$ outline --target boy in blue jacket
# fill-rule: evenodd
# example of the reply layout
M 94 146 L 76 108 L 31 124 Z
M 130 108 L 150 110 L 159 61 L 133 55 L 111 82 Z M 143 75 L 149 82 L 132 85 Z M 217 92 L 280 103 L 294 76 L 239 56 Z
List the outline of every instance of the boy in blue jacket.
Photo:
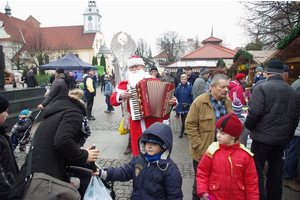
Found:
M 156 122 L 143 132 L 138 141 L 140 155 L 135 156 L 130 162 L 123 166 L 116 168 L 112 167 L 102 170 L 100 170 L 99 175 L 103 180 L 114 181 L 128 181 L 133 179 L 133 191 L 131 195 L 131 199 L 158 199 L 162 200 L 167 199 L 182 199 L 183 196 L 181 188 L 182 184 L 182 178 L 178 168 L 170 157 L 173 139 L 171 128 L 164 123 Z

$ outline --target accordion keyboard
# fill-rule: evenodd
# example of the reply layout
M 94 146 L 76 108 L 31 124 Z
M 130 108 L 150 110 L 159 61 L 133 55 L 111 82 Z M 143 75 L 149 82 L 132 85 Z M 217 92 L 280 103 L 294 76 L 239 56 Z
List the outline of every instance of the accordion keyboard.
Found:
M 141 114 L 139 110 L 138 99 L 136 89 L 136 87 L 133 87 L 129 86 L 128 88 L 130 93 L 132 94 L 132 98 L 129 99 L 130 109 L 132 120 L 138 120 L 142 118 Z

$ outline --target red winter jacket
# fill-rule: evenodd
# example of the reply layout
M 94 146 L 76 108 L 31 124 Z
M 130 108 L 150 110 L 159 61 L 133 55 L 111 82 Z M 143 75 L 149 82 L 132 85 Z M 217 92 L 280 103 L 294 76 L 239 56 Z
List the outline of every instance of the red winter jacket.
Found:
M 238 143 L 231 145 L 222 145 L 217 142 L 213 142 L 210 146 L 202 158 L 197 168 L 197 174 L 196 178 L 197 184 L 197 193 L 200 198 L 200 193 L 207 193 L 215 199 L 213 200 L 259 200 L 258 177 L 252 153 L 243 145 L 238 142 Z
M 233 101 L 235 97 L 236 98 L 240 99 L 242 105 L 245 105 L 245 99 L 244 90 L 240 83 L 236 80 L 234 80 L 229 83 L 229 96 L 232 102 Z

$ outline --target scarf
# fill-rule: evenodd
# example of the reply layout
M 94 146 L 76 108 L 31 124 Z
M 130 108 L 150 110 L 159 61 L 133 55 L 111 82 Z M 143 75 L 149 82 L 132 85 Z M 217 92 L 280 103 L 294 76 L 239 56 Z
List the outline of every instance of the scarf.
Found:
M 153 156 L 148 155 L 148 153 L 146 153 L 146 157 L 149 162 L 152 163 L 160 159 L 163 152 L 161 152 Z

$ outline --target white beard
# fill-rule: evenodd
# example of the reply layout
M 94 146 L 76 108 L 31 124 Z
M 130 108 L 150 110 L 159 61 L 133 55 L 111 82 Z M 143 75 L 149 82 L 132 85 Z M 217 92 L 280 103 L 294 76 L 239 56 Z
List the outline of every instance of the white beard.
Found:
M 130 85 L 130 86 L 134 86 L 141 80 L 145 77 L 145 71 L 142 69 L 134 71 L 129 71 L 128 74 L 128 81 Z

